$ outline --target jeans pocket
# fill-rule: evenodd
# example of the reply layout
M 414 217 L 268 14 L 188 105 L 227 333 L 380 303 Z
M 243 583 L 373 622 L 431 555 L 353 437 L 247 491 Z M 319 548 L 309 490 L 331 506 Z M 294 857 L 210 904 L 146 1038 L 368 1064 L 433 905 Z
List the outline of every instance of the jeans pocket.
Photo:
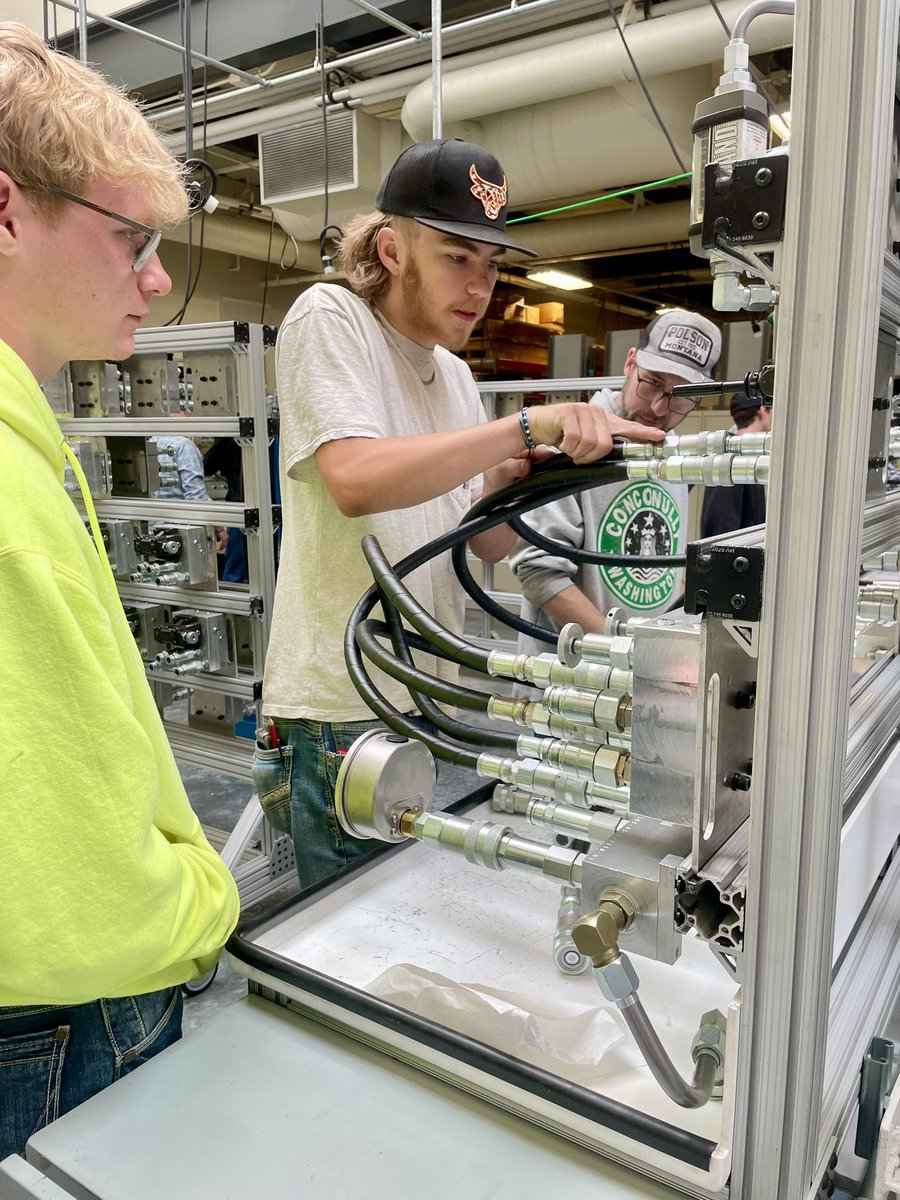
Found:
M 0 1037 L 0 1159 L 12 1153 L 24 1153 L 24 1146 L 30 1136 L 54 1120 L 59 1114 L 60 1095 L 63 1066 L 70 1033 L 69 1026 L 60 1026 L 55 1029 Z
M 103 999 L 99 1002 L 106 1033 L 115 1056 L 115 1079 L 120 1078 L 180 1039 L 183 1001 L 180 986 L 155 992 L 121 998 Z
M 291 745 L 284 745 L 274 749 L 264 749 L 256 748 L 251 769 L 252 779 L 262 808 L 266 818 L 275 830 L 282 834 L 291 835 L 291 784 L 294 749 Z

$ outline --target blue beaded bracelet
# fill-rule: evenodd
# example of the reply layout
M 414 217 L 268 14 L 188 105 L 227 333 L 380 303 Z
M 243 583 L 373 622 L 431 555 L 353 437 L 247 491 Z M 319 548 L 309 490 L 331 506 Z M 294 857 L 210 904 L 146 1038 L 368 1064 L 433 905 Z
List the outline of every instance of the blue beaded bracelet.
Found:
M 528 450 L 531 451 L 536 449 L 536 445 L 530 429 L 527 413 L 527 409 L 523 407 L 519 414 L 519 420 L 525 444 Z

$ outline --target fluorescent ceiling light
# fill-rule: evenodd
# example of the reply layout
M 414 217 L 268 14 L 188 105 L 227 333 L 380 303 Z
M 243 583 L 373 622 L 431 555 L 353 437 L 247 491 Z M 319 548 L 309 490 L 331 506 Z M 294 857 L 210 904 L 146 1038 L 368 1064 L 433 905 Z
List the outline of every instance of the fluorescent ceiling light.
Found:
M 780 138 L 782 142 L 787 142 L 790 138 L 791 114 L 789 110 L 781 112 L 776 110 L 772 112 L 769 118 L 770 127 L 776 135 Z
M 547 286 L 569 291 L 588 289 L 593 286 L 591 282 L 573 274 L 555 269 L 541 268 L 527 273 L 526 277 L 530 280 Z

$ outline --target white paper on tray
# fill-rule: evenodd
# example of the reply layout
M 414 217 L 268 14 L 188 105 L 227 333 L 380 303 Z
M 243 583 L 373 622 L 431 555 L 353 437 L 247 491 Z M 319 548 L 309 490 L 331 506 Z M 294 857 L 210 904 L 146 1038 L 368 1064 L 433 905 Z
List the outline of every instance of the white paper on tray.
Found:
M 585 1081 L 603 1074 L 603 1056 L 623 1039 L 626 1031 L 617 1016 L 599 1006 L 594 1007 L 558 1001 L 542 1004 L 539 998 L 456 981 L 410 964 L 395 964 L 374 979 L 365 990 L 371 994 L 540 1067 L 576 1081 Z

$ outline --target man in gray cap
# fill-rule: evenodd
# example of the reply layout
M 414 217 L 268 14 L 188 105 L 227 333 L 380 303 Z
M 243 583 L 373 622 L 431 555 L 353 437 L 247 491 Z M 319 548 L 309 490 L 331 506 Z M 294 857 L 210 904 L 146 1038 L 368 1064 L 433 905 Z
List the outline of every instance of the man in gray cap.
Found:
M 390 169 L 377 198 L 377 212 L 355 218 L 342 241 L 341 258 L 349 288 L 317 284 L 300 296 L 281 326 L 276 351 L 281 424 L 281 467 L 284 534 L 263 695 L 270 745 L 258 751 L 253 774 L 261 801 L 271 821 L 293 835 L 300 882 L 305 887 L 343 868 L 369 846 L 342 833 L 333 810 L 334 785 L 342 757 L 360 734 L 377 723 L 348 678 L 341 649 L 350 612 L 372 581 L 359 544 L 365 534 L 375 534 L 391 563 L 457 525 L 477 498 L 529 472 L 528 452 L 537 442 L 557 446 L 580 463 L 593 461 L 610 451 L 613 433 L 655 441 L 661 435 L 599 406 L 558 404 L 487 422 L 470 370 L 452 352 L 462 348 L 489 304 L 501 258 L 508 249 L 529 254 L 506 233 L 507 179 L 499 162 L 484 148 L 458 140 L 436 140 L 409 147 Z M 446 626 L 461 631 L 464 599 L 444 555 L 407 579 L 418 600 Z M 472 550 L 491 562 L 503 557 L 515 540 L 505 525 L 472 539 Z M 403 686 L 373 670 L 376 684 L 390 702 L 408 712 L 411 702 Z M 449 664 L 424 657 L 422 667 L 447 678 Z
M 683 551 L 687 518 L 687 486 L 634 481 L 610 483 L 546 505 L 524 518 L 544 537 L 568 547 L 635 557 L 634 566 L 581 564 L 520 541 L 510 559 L 524 594 L 522 617 L 554 631 L 569 622 L 577 622 L 587 632 L 603 632 L 608 610 L 621 607 L 624 617 L 650 615 L 668 610 L 681 591 L 681 571 L 665 566 L 641 566 L 640 557 L 677 555 Z M 654 319 L 628 353 L 624 368 L 625 381 L 619 393 L 606 388 L 593 396 L 588 406 L 664 432 L 673 429 L 700 401 L 671 394 L 677 384 L 709 382 L 721 355 L 721 331 L 705 317 L 683 310 L 670 310 Z M 523 634 L 518 641 L 521 652 L 545 652 L 549 647 Z

